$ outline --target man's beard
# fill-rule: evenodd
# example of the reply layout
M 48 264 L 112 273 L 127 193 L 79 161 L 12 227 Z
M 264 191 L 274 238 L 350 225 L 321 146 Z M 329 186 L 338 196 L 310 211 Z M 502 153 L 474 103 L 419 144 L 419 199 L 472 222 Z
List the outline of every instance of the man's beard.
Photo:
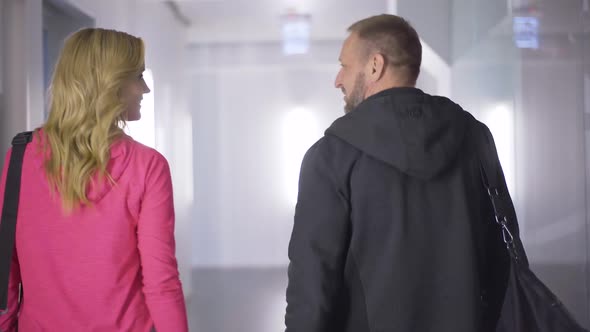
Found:
M 356 76 L 354 84 L 353 89 L 347 97 L 346 96 L 344 110 L 346 115 L 353 110 L 364 100 L 366 91 L 365 78 L 365 74 L 362 72 Z

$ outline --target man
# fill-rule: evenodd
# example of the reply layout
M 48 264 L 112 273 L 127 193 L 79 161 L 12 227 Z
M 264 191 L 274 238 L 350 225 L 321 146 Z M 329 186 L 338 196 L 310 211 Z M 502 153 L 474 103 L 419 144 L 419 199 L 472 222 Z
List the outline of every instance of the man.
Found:
M 489 199 L 481 182 L 476 136 L 482 133 L 491 137 L 487 128 L 447 98 L 431 96 L 414 87 L 420 70 L 421 46 L 417 33 L 404 18 L 392 15 L 380 15 L 361 20 L 351 26 L 340 55 L 341 68 L 334 85 L 344 93 L 345 115 L 335 121 L 320 140 L 308 150 L 301 167 L 299 194 L 289 252 L 290 263 L 287 295 L 286 332 L 467 332 L 494 331 L 504 294 L 509 261 L 501 239 L 500 229 L 494 224 Z

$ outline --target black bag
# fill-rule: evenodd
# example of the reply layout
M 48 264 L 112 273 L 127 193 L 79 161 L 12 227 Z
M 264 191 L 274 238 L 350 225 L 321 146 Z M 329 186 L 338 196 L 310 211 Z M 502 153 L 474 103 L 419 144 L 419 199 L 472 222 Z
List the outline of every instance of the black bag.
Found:
M 19 201 L 21 181 L 21 175 L 23 159 L 27 144 L 32 141 L 32 132 L 23 132 L 15 136 L 12 142 L 12 151 L 7 174 L 2 213 L 0 224 L 0 314 L 7 309 L 8 286 L 10 271 L 10 267 L 12 260 L 15 241 L 15 235 Z
M 482 179 L 490 197 L 496 221 L 501 228 L 503 240 L 506 245 L 510 258 L 510 269 L 506 291 L 498 323 L 495 332 L 589 332 L 577 323 L 558 298 L 536 276 L 531 270 L 519 235 L 515 210 L 507 188 L 492 136 L 487 132 L 478 150 L 481 166 Z

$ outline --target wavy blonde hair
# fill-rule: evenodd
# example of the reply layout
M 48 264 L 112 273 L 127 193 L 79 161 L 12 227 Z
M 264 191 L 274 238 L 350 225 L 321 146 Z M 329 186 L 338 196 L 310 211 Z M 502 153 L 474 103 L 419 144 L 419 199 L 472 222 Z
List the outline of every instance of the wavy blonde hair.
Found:
M 76 32 L 65 41 L 55 68 L 49 90 L 49 116 L 42 128 L 46 138 L 45 147 L 47 153 L 44 167 L 50 186 L 60 194 L 64 210 L 69 212 L 78 206 L 90 204 L 87 194 L 87 189 L 94 176 L 114 182 L 106 170 L 110 157 L 110 146 L 118 138 L 122 137 L 126 116 L 126 105 L 121 101 L 120 93 L 124 83 L 134 76 L 140 75 L 144 68 L 145 47 L 141 39 L 120 31 L 94 28 L 87 28 Z

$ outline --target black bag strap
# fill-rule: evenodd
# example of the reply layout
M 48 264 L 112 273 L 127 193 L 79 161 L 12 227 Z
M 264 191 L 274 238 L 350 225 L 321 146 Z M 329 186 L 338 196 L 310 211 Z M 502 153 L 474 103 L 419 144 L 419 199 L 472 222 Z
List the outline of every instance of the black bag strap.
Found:
M 518 263 L 528 266 L 528 261 L 520 237 L 515 209 L 506 184 L 504 174 L 500 163 L 492 134 L 485 126 L 481 133 L 477 133 L 479 143 L 477 149 L 480 162 L 480 167 L 483 185 L 486 189 L 491 201 L 495 216 L 496 223 L 501 227 L 503 240 L 512 259 Z
M 25 132 L 17 134 L 12 141 L 12 150 L 7 173 L 2 214 L 0 222 L 0 312 L 7 310 L 8 286 L 10 271 L 10 266 L 12 261 L 15 239 L 16 224 L 17 218 L 20 192 L 22 165 L 23 159 L 27 144 L 32 141 L 32 132 Z

